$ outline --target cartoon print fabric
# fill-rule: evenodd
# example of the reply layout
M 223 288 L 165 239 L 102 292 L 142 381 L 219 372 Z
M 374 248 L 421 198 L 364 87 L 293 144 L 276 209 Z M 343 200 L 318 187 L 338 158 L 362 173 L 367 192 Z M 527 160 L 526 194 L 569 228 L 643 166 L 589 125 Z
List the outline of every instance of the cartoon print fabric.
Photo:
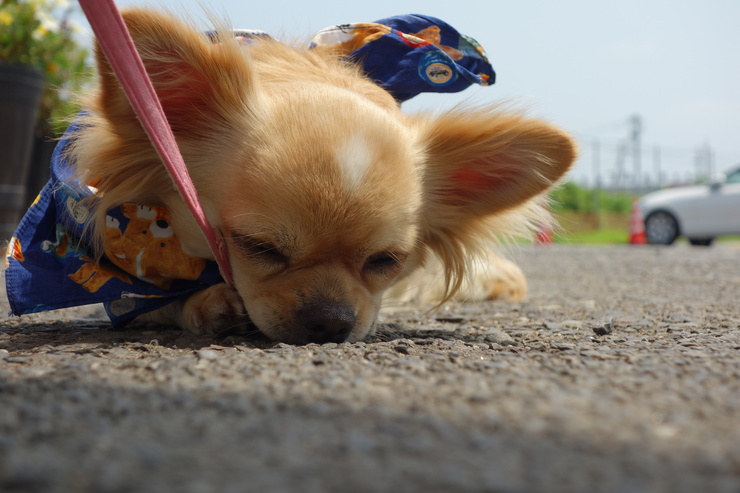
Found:
M 222 281 L 216 262 L 188 255 L 169 226 L 169 211 L 162 207 L 126 203 L 107 212 L 103 249 L 105 253 L 99 263 L 84 230 L 90 219 L 90 212 L 82 200 L 94 194 L 94 189 L 83 185 L 74 179 L 64 153 L 71 140 L 67 137 L 58 144 L 51 161 L 51 177 L 20 223 L 8 248 L 6 263 L 7 292 L 12 312 L 17 315 L 54 309 L 102 302 L 114 326 L 122 326 L 138 315 L 161 307 L 171 302 Z M 65 135 L 75 132 L 74 124 Z
M 7 293 L 13 315 L 17 315 L 86 304 L 103 303 L 114 327 L 121 327 L 140 314 L 154 310 L 217 283 L 223 282 L 215 261 L 194 257 L 187 252 L 175 236 L 169 224 L 169 212 L 166 208 L 145 204 L 125 203 L 107 212 L 102 256 L 99 260 L 85 231 L 91 216 L 86 200 L 94 200 L 95 188 L 77 182 L 64 152 L 72 142 L 76 128 L 74 123 L 56 146 L 51 162 L 51 178 L 21 221 L 7 249 L 6 268 Z M 423 92 L 457 92 L 472 84 L 491 85 L 495 79 L 495 74 L 481 46 L 439 19 L 419 15 L 403 15 L 371 23 L 338 25 L 320 31 L 312 40 L 312 45 L 336 50 L 337 54 L 362 65 L 367 74 L 401 102 Z M 248 44 L 251 38 L 269 36 L 259 31 L 236 30 L 234 35 Z
M 312 46 L 332 47 L 340 54 L 363 66 L 366 73 L 399 101 L 405 101 L 423 92 L 459 92 L 472 84 L 489 85 L 495 83 L 495 73 L 482 47 L 472 38 L 461 34 L 451 26 L 437 18 L 420 15 L 402 15 L 379 20 L 373 23 L 343 24 L 324 29 L 317 33 L 312 40 Z

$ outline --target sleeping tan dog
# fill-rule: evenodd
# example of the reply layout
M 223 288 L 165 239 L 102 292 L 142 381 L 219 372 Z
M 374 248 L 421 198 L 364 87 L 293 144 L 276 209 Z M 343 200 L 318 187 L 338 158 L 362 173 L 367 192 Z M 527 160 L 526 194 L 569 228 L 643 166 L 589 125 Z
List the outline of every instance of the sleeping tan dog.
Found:
M 360 340 L 371 332 L 383 300 L 391 297 L 422 297 L 428 278 L 414 281 L 411 273 L 433 264 L 441 280 L 429 294 L 444 301 L 459 292 L 466 298 L 523 297 L 527 285 L 517 267 L 498 258 L 489 250 L 496 236 L 523 233 L 544 219 L 541 198 L 571 166 L 576 154 L 571 138 L 556 127 L 499 107 L 459 108 L 436 116 L 403 114 L 391 95 L 363 75 L 358 67 L 338 59 L 331 51 L 297 49 L 270 39 L 255 40 L 246 47 L 226 36 L 215 45 L 192 27 L 170 16 L 147 10 L 130 10 L 123 14 L 159 96 L 211 222 L 223 232 L 233 268 L 235 289 L 219 283 L 143 318 L 173 324 L 194 332 L 217 332 L 250 319 L 267 337 L 293 343 Z M 176 191 L 103 56 L 98 52 L 99 89 L 87 100 L 88 113 L 71 154 L 84 183 L 96 183 L 98 193 L 93 226 L 104 251 L 107 211 L 126 203 L 152 204 L 168 211 L 168 224 L 189 255 L 212 260 L 207 242 Z

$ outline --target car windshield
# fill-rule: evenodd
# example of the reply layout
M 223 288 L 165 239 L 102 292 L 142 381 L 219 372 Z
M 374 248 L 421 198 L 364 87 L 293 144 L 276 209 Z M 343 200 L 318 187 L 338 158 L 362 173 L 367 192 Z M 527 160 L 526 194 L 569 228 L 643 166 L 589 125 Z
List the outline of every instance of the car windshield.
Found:
M 740 183 L 740 169 L 735 169 L 727 174 L 726 177 L 725 182 L 729 184 L 736 183 Z

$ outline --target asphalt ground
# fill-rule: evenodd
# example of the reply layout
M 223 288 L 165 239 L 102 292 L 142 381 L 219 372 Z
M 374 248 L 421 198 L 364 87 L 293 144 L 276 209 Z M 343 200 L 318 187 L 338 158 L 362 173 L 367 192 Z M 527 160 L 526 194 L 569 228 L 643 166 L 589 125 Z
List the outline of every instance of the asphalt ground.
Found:
M 17 318 L 0 317 L 0 492 L 412 492 L 416 491 L 555 492 L 740 492 L 740 245 L 720 244 L 709 248 L 628 246 L 592 247 L 558 246 L 522 248 L 510 253 L 530 279 L 529 301 L 450 304 L 438 312 L 402 304 L 386 308 L 377 335 L 359 343 L 294 346 L 272 343 L 257 335 L 228 335 L 214 340 L 155 325 L 111 331 L 100 307 L 86 307 Z M 0 312 L 8 313 L 4 296 L 0 296 Z

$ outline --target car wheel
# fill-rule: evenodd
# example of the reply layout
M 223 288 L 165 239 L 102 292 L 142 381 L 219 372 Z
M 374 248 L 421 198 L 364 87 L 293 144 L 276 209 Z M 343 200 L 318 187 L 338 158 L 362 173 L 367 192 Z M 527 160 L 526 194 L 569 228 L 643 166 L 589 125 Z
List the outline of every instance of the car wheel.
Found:
M 703 246 L 707 247 L 712 245 L 714 238 L 689 238 L 689 241 L 691 245 L 696 246 Z
M 645 232 L 647 239 L 650 244 L 663 245 L 671 245 L 679 235 L 678 222 L 672 214 L 664 211 L 655 211 L 647 216 L 645 220 Z

